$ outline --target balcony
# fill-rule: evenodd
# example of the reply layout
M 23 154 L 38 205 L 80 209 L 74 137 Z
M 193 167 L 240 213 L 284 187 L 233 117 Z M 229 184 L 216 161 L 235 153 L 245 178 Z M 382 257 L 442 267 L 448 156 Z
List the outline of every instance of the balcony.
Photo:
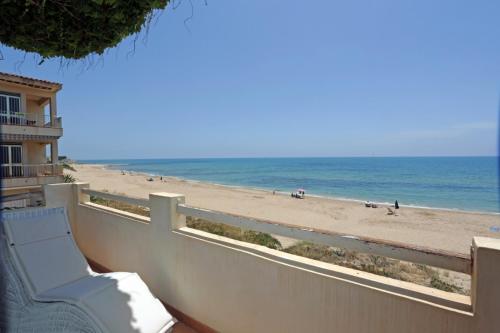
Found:
M 476 236 L 472 241 L 470 256 L 438 250 L 305 228 L 208 210 L 187 205 L 183 195 L 164 193 L 150 194 L 149 198 L 134 198 L 88 189 L 88 183 L 46 185 L 43 190 L 48 207 L 66 206 L 71 226 L 79 247 L 90 263 L 104 271 L 129 271 L 138 272 L 154 294 L 164 302 L 169 311 L 180 319 L 187 318 L 220 332 L 421 332 L 450 332 L 468 333 L 497 332 L 500 325 L 500 286 L 500 240 Z M 188 227 L 186 217 L 198 218 L 223 224 L 355 251 L 397 259 L 469 275 L 472 281 L 470 295 L 460 295 L 306 258 L 258 245 L 246 243 Z M 149 212 L 149 217 L 98 204 L 95 197 L 136 206 Z
M 58 117 L 52 120 L 51 121 L 50 116 L 46 115 L 30 113 L 26 114 L 19 113 L 15 115 L 10 115 L 0 114 L 0 130 L 3 140 L 45 140 L 56 139 L 62 136 L 63 132 L 62 127 L 62 118 Z
M 8 165 L 2 164 L 0 167 L 0 177 L 5 178 L 18 178 L 35 177 L 52 176 L 63 175 L 63 169 L 62 165 L 58 164 L 16 164 Z
M 0 115 L 0 125 L 7 125 L 30 126 L 36 127 L 55 128 L 61 128 L 61 117 L 55 118 L 55 122 L 51 122 L 49 115 L 43 115 L 30 113 L 26 114 L 20 114 L 14 115 Z
M 2 188 L 6 188 L 30 186 L 45 185 L 45 184 L 61 182 L 63 175 L 63 169 L 62 165 L 56 164 L 0 164 L 0 176 L 2 179 Z

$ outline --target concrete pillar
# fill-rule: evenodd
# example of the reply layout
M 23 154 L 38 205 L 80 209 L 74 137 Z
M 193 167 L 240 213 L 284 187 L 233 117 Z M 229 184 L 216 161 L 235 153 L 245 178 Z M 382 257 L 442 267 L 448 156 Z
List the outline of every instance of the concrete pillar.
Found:
M 29 158 L 29 148 L 31 148 L 29 142 L 26 141 L 21 144 L 22 148 L 22 163 L 25 164 L 31 164 Z
M 25 93 L 21 93 L 20 96 L 20 112 L 25 114 L 26 116 L 28 112 L 27 103 L 26 95 Z
M 474 237 L 472 246 L 473 256 L 473 269 L 472 276 L 471 297 L 476 327 L 475 332 L 495 332 L 500 331 L 500 239 L 496 239 L 483 237 Z
M 51 162 L 52 164 L 56 164 L 58 161 L 58 142 L 59 141 L 55 140 L 51 142 Z
M 51 125 L 54 126 L 56 125 L 57 111 L 57 105 L 56 98 L 56 94 L 54 94 L 54 95 L 50 97 L 50 117 Z
M 47 207 L 65 207 L 69 209 L 73 204 L 74 200 L 73 195 L 73 190 L 72 188 L 73 184 L 67 183 L 61 183 L 59 184 L 51 184 L 43 185 L 43 190 L 45 201 Z
M 82 189 L 89 189 L 90 187 L 89 183 L 87 182 L 74 182 L 73 185 L 74 197 L 77 198 L 77 203 L 82 203 L 91 201 L 90 200 L 90 195 L 81 192 Z
M 89 183 L 79 182 L 75 183 L 48 184 L 43 186 L 43 189 L 46 207 L 66 207 L 67 214 L 75 239 L 78 239 L 78 224 L 76 211 L 77 209 L 77 205 L 82 202 L 86 202 L 90 200 L 88 195 L 81 193 L 81 189 L 85 188 L 89 188 Z
M 164 193 L 152 193 L 149 195 L 151 223 L 155 231 L 153 232 L 169 233 L 173 230 L 185 226 L 185 216 L 177 213 L 176 207 L 178 203 L 185 203 L 185 198 L 182 194 Z
M 177 267 L 179 266 L 178 260 L 183 260 L 182 249 L 178 247 L 177 236 L 171 231 L 185 225 L 185 217 L 177 213 L 176 207 L 178 203 L 185 203 L 185 197 L 179 194 L 165 193 L 152 193 L 149 195 L 150 211 L 150 237 L 148 245 L 150 249 L 150 256 L 147 260 L 150 262 L 152 271 L 147 275 L 151 283 L 150 287 L 160 299 L 174 302 L 175 298 L 178 293 L 178 279 L 179 279 Z
M 73 184 L 67 183 L 62 183 L 58 184 L 51 184 L 43 185 L 43 190 L 45 202 L 46 207 L 65 207 L 67 212 L 69 221 L 73 231 L 75 234 L 76 227 L 74 217 L 74 205 L 75 199 L 73 195 L 73 190 L 72 188 Z
M 79 224 L 77 212 L 79 203 L 88 202 L 90 201 L 90 196 L 87 194 L 81 192 L 82 189 L 87 189 L 91 186 L 86 182 L 76 182 L 72 184 L 72 203 L 68 210 L 68 216 L 71 222 L 73 232 L 75 239 L 78 244 L 79 234 Z

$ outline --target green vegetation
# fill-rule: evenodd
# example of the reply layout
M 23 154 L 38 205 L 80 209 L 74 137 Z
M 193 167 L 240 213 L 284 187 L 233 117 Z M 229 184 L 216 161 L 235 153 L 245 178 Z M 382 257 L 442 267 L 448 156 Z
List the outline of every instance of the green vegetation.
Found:
M 90 196 L 90 201 L 93 203 L 112 208 L 125 211 L 131 213 L 147 217 L 150 217 L 150 213 L 149 208 L 140 206 L 132 205 L 125 203 L 117 201 L 105 199 L 98 197 L 94 196 Z
M 437 274 L 432 276 L 430 282 L 430 286 L 436 289 L 442 290 L 444 291 L 458 293 L 463 294 L 467 294 L 462 290 L 464 289 L 455 285 L 444 281 L 440 279 L 438 275 Z
M 302 241 L 294 245 L 284 249 L 285 252 L 296 255 L 363 271 L 395 279 L 427 286 L 446 291 L 464 294 L 468 292 L 460 287 L 442 280 L 439 271 L 433 268 L 423 265 L 406 262 L 381 256 L 365 254 L 352 251 L 347 251 L 337 248 Z M 450 273 L 445 273 L 445 277 Z
M 281 250 L 282 248 L 281 243 L 275 238 L 268 234 L 239 228 L 218 223 L 210 222 L 202 219 L 187 217 L 186 219 L 186 223 L 188 227 L 196 229 L 237 240 L 260 245 L 273 249 Z
M 76 181 L 75 177 L 70 174 L 64 174 L 63 177 L 64 183 L 72 183 Z
M 186 217 L 186 223 L 188 227 L 237 240 L 254 244 L 265 246 L 272 249 L 281 250 L 288 253 L 320 261 L 355 269 L 395 279 L 430 287 L 441 290 L 463 294 L 467 294 L 468 290 L 443 280 L 439 270 L 423 265 L 405 262 L 381 256 L 372 255 L 349 251 L 338 248 L 301 241 L 287 248 L 283 249 L 280 241 L 269 234 L 252 231 L 191 217 Z M 137 206 L 91 196 L 91 202 L 136 214 L 148 217 L 150 216 L 149 208 Z M 442 276 L 448 280 L 449 272 L 445 271 Z
M 169 0 L 130 0 L 126 1 L 112 0 L 90 0 L 86 1 L 68 0 L 59 1 L 1 1 L 0 20 L 2 27 L 0 31 L 0 42 L 9 46 L 29 52 L 38 53 L 42 58 L 63 57 L 69 59 L 80 59 L 92 54 L 101 54 L 108 48 L 116 46 L 119 42 L 128 36 L 140 32 L 143 27 L 147 27 L 153 17 L 156 10 L 164 9 Z
M 66 162 L 63 162 L 62 165 L 63 169 L 71 170 L 72 171 L 76 171 L 76 169 L 71 165 Z
M 282 247 L 280 242 L 272 236 L 268 234 L 247 230 L 243 230 L 239 228 L 225 225 L 219 223 L 215 223 L 200 219 L 194 219 L 187 216 L 186 221 L 187 226 L 196 229 L 237 240 L 265 246 L 274 249 L 281 249 Z M 150 217 L 150 213 L 149 208 L 127 204 L 122 202 L 91 196 L 90 201 L 97 204 L 121 210 L 143 216 Z

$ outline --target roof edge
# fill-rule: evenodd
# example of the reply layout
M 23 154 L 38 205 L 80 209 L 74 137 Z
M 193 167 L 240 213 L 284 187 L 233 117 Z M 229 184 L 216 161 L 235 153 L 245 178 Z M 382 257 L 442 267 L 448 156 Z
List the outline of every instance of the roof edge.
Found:
M 52 92 L 56 92 L 62 89 L 62 84 L 54 82 L 33 78 L 23 76 L 19 75 L 2 72 L 0 72 L 0 81 L 27 86 L 39 89 L 47 90 Z

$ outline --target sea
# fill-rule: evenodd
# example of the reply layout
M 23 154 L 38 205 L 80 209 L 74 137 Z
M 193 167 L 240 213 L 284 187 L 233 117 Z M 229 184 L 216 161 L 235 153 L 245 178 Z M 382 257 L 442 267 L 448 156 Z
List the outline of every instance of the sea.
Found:
M 180 159 L 137 159 L 91 160 L 78 161 L 79 163 L 104 164 L 113 169 L 137 172 L 160 176 L 171 176 L 183 179 L 207 182 L 225 185 L 289 192 L 301 188 L 305 189 L 307 195 L 312 195 L 386 203 L 394 203 L 396 199 L 400 205 L 434 208 L 500 213 L 499 192 L 499 173 L 497 157 L 337 157 L 325 158 L 214 158 Z

